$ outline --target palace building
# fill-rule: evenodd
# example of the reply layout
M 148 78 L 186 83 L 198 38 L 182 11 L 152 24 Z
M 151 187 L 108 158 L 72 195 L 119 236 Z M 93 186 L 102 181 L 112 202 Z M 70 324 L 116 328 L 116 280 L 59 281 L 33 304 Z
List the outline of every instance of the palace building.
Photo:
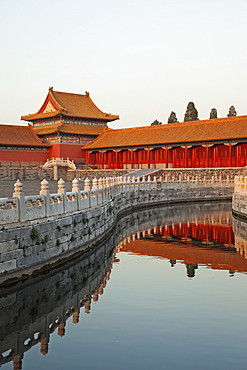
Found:
M 235 117 L 218 118 L 206 120 L 156 125 L 143 127 L 119 129 L 115 129 L 105 128 L 102 134 L 83 148 L 86 152 L 86 159 L 88 164 L 94 165 L 100 168 L 117 169 L 126 168 L 132 169 L 145 168 L 192 168 L 215 167 L 240 167 L 247 166 L 247 116 L 233 116 Z
M 32 126 L 28 125 L 29 126 L 10 125 L 0 124 L 0 160 L 1 164 L 5 162 L 9 164 L 9 162 L 14 163 L 14 162 L 20 167 L 30 162 L 37 163 L 42 163 L 46 161 L 49 157 L 49 151 L 52 144 L 46 143 L 42 140 L 36 135 Z
M 56 91 L 51 87 L 41 107 L 36 113 L 22 116 L 21 119 L 29 122 L 29 126 L 0 125 L 0 165 L 10 162 L 21 162 L 21 166 L 30 165 L 40 165 L 53 157 L 73 160 L 76 164 L 85 163 L 100 169 L 179 168 L 233 167 L 242 167 L 247 166 L 247 116 L 235 116 L 185 122 L 154 125 L 141 127 L 120 129 L 110 129 L 106 123 L 119 119 L 120 116 L 102 112 L 93 102 L 88 92 L 83 95 Z
M 50 158 L 55 157 L 68 158 L 77 162 L 85 162 L 83 155 L 82 146 L 90 142 L 102 133 L 108 122 L 119 119 L 119 115 L 114 115 L 102 112 L 93 102 L 88 92 L 84 95 L 54 91 L 51 86 L 44 102 L 41 107 L 36 113 L 22 116 L 21 119 L 32 123 L 34 131 L 39 138 L 50 144 Z

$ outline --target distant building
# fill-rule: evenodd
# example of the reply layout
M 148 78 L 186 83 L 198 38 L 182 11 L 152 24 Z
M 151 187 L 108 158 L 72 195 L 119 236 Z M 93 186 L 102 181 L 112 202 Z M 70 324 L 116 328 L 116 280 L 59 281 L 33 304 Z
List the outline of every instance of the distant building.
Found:
M 34 131 L 41 139 L 52 145 L 50 149 L 50 157 L 68 158 L 77 162 L 82 162 L 86 160 L 83 156 L 82 146 L 88 143 L 102 133 L 107 123 L 119 119 L 119 115 L 114 115 L 102 112 L 93 102 L 88 92 L 84 95 L 54 91 L 52 87 L 50 87 L 46 99 L 37 113 L 22 116 L 21 119 L 32 123 Z
M 240 167 L 247 166 L 247 116 L 233 116 L 231 117 L 178 123 L 174 123 L 116 130 L 108 128 L 97 138 L 85 146 L 84 148 L 87 153 L 87 162 L 100 168 L 127 168 L 131 169 L 144 168 L 190 168 L 213 167 Z

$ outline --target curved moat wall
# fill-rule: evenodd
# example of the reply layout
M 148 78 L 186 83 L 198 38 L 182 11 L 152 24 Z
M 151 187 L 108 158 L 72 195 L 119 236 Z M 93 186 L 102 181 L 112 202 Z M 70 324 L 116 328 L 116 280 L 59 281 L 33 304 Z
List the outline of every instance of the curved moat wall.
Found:
M 13 198 L 0 199 L 0 241 L 0 284 L 5 285 L 17 279 L 25 279 L 30 275 L 34 276 L 77 258 L 84 253 L 98 245 L 113 232 L 117 221 L 124 215 L 136 209 L 176 203 L 200 201 L 222 200 L 231 199 L 234 185 L 229 181 L 201 181 L 197 178 L 192 180 L 175 182 L 149 181 L 140 181 L 140 179 L 121 178 L 93 180 L 92 185 L 89 180 L 85 180 L 84 190 L 80 191 L 77 180 L 73 181 L 72 192 L 64 192 L 63 181 L 58 182 L 59 193 L 50 194 L 48 182 L 42 181 L 40 195 L 24 197 L 20 183 L 16 185 Z
M 236 176 L 234 180 L 234 191 L 232 201 L 232 209 L 234 216 L 235 216 L 244 220 L 247 221 L 247 176 Z

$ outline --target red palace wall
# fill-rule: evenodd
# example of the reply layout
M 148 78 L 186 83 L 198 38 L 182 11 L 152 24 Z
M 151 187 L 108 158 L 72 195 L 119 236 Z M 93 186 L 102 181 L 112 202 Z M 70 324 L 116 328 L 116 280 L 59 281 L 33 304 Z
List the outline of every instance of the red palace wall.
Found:
M 33 162 L 46 162 L 47 159 L 49 159 L 49 150 L 8 150 L 0 149 L 0 155 L 1 161 L 7 161 L 11 162 L 12 161 Z
M 87 153 L 87 163 L 98 166 L 99 167 L 112 169 L 117 168 L 140 168 L 144 166 L 147 168 L 196 168 L 219 167 L 242 167 L 247 166 L 247 143 L 243 143 L 238 145 L 232 145 L 216 144 L 211 146 L 196 146 L 184 148 L 185 147 L 178 147 L 166 149 L 133 150 L 117 151 L 113 148 L 104 152 Z
M 85 155 L 84 151 L 81 150 L 82 146 L 81 144 L 75 145 L 77 144 L 70 144 L 54 143 L 50 150 L 50 158 L 57 157 L 66 159 L 67 158 L 76 162 L 81 161 L 85 162 Z

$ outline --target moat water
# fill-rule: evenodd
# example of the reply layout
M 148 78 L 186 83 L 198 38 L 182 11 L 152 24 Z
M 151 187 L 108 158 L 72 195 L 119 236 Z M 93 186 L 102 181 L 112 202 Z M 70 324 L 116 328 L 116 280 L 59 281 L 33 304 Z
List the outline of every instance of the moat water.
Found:
M 231 203 L 213 203 L 159 208 L 132 214 L 120 221 L 115 233 L 106 244 L 73 265 L 26 286 L 0 290 L 0 336 L 1 368 L 33 370 L 106 369 L 247 369 L 247 255 L 247 225 L 231 218 Z

